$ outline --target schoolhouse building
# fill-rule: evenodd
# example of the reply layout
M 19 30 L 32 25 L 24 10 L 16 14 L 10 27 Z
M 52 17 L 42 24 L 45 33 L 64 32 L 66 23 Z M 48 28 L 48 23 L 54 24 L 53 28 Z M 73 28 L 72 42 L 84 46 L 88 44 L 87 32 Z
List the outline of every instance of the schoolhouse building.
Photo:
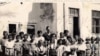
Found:
M 8 31 L 10 33 L 20 33 L 18 32 L 22 31 L 29 34 L 37 34 L 35 33 L 39 30 L 42 30 L 44 34 L 46 26 L 50 26 L 51 32 L 57 33 L 58 37 L 59 35 L 59 33 L 64 31 L 65 29 L 69 31 L 70 35 L 73 36 L 78 35 L 84 39 L 87 37 L 91 37 L 92 36 L 96 37 L 99 36 L 100 32 L 100 4 L 98 3 L 82 2 L 68 2 L 58 3 L 60 2 L 54 3 L 42 3 L 26 2 L 7 2 L 5 3 L 1 3 L 0 8 L 0 36 L 1 36 L 0 38 L 2 38 L 2 32 L 4 31 Z

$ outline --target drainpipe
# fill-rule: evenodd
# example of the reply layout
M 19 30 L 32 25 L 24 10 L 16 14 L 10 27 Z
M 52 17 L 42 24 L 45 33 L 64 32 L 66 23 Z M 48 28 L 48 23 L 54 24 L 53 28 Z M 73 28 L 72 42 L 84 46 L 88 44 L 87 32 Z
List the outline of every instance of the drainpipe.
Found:
M 63 28 L 65 31 L 65 3 L 63 3 Z

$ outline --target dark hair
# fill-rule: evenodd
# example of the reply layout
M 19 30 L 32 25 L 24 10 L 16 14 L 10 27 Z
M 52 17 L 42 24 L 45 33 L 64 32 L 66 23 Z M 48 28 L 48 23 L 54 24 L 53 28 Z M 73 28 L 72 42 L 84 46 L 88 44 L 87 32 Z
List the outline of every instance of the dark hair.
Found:
M 64 34 L 65 34 L 69 32 L 68 30 L 64 30 Z
M 38 34 L 42 33 L 42 31 L 40 30 L 38 30 L 37 33 Z
M 3 36 L 6 32 L 7 34 L 7 31 L 3 31 Z
M 19 35 L 25 34 L 24 33 L 24 32 L 20 32 Z
M 64 51 L 62 55 L 63 56 L 64 56 L 65 53 L 67 56 L 68 52 L 66 51 Z
M 49 27 L 50 26 L 46 26 L 46 31 Z
M 28 36 L 28 34 L 24 34 L 24 38 L 26 36 Z
M 60 37 L 63 33 L 64 32 L 60 32 Z
M 18 36 L 17 34 L 16 39 L 21 36 L 19 34 Z
M 81 38 L 78 39 L 78 44 L 81 44 L 79 43 L 83 42 L 85 41 Z
M 14 37 L 10 34 L 9 33 L 8 38 L 12 37 L 12 38 Z

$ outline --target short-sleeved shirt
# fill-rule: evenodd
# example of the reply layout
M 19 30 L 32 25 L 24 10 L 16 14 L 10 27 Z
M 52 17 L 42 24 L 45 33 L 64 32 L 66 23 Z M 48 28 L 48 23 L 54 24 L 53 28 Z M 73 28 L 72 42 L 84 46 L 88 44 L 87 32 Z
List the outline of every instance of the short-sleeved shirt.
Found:
M 20 42 L 15 42 L 15 46 L 13 47 L 17 50 L 20 50 L 22 47 L 22 41 L 18 41 Z
M 70 46 L 68 45 L 69 46 L 64 46 L 64 51 L 69 51 L 70 53 Z
M 15 41 L 11 40 L 13 41 L 6 41 L 5 43 L 5 47 L 8 48 L 13 48 L 15 43 Z
M 34 41 L 36 42 L 34 43 L 38 43 L 40 41 L 44 42 L 45 40 L 43 36 L 39 36 L 41 37 L 35 37 Z
M 5 42 L 9 39 L 0 39 L 0 45 L 5 46 Z
M 86 44 L 83 43 L 81 44 L 76 45 L 78 46 L 78 50 L 83 50 L 84 52 L 87 48 L 86 49 Z
M 37 51 L 38 47 L 36 45 L 35 41 L 31 42 L 30 40 L 30 50 L 33 51 Z
M 28 50 L 29 48 L 29 41 L 23 41 L 23 48 Z
M 60 45 L 57 49 L 57 56 L 62 56 L 62 55 L 64 51 L 64 45 Z

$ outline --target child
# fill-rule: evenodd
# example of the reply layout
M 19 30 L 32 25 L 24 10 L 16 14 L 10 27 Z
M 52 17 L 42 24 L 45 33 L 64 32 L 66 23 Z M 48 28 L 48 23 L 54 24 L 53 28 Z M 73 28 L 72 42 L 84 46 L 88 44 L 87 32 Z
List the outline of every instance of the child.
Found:
M 91 44 L 92 42 L 91 47 L 91 55 L 95 56 L 93 55 L 95 55 L 95 48 L 96 50 L 95 45 L 95 38 L 93 37 L 91 37 Z
M 21 38 L 18 34 L 16 37 L 15 45 L 14 46 L 15 52 L 15 56 L 21 56 L 22 54 L 22 43 Z
M 34 41 L 35 35 L 31 36 L 33 37 L 29 37 L 31 38 L 30 43 L 30 56 L 36 56 L 37 54 L 37 49 L 38 49 Z
M 63 55 L 67 54 L 65 55 L 67 56 L 71 55 L 70 49 L 70 45 L 67 45 L 70 43 L 66 42 L 67 43 L 62 45 L 64 45 L 64 51 Z M 64 39 L 63 42 L 65 42 Z
M 8 56 L 14 56 L 14 47 L 15 41 L 13 39 L 12 35 L 9 35 L 8 37 L 8 41 L 5 42 L 5 55 Z
M 3 39 L 0 40 L 1 49 L 2 53 L 1 51 L 2 56 L 5 56 L 5 43 L 8 39 L 8 32 L 7 31 L 3 31 Z
M 63 42 L 60 38 L 58 41 L 57 53 L 57 56 L 62 56 L 62 55 L 64 51 L 64 45 L 62 45 Z
M 42 31 L 40 29 L 37 33 L 37 35 L 39 36 L 35 37 L 35 42 L 37 45 L 39 41 L 44 42 L 45 40 L 43 36 L 42 35 Z
M 19 34 L 21 38 L 22 41 L 24 38 L 24 32 L 20 32 Z
M 56 36 L 57 35 L 53 34 L 51 36 L 50 46 L 49 53 L 50 56 L 56 56 L 57 55 L 56 51 L 57 43 Z
M 91 54 L 91 39 L 90 38 L 86 38 L 86 49 L 87 47 L 86 52 L 86 56 L 90 56 Z
M 77 53 L 78 55 L 76 56 L 85 56 L 86 52 L 85 54 L 86 50 L 86 45 L 84 44 L 84 40 L 81 38 L 78 39 L 78 45 L 77 43 L 78 49 Z M 83 47 L 83 48 L 82 49 L 82 47 Z
M 26 34 L 24 35 L 23 46 L 23 56 L 28 56 L 29 54 L 29 44 L 28 39 L 27 41 L 28 35 Z
M 94 42 L 95 48 L 95 56 L 99 56 L 99 49 L 98 51 L 99 47 L 99 37 L 96 37 L 95 40 L 95 44 Z
M 43 42 L 39 41 L 38 44 L 38 56 L 45 56 L 46 54 L 46 49 Z
M 47 42 L 45 40 L 43 45 L 44 47 L 45 55 L 43 56 L 48 56 L 48 49 Z

